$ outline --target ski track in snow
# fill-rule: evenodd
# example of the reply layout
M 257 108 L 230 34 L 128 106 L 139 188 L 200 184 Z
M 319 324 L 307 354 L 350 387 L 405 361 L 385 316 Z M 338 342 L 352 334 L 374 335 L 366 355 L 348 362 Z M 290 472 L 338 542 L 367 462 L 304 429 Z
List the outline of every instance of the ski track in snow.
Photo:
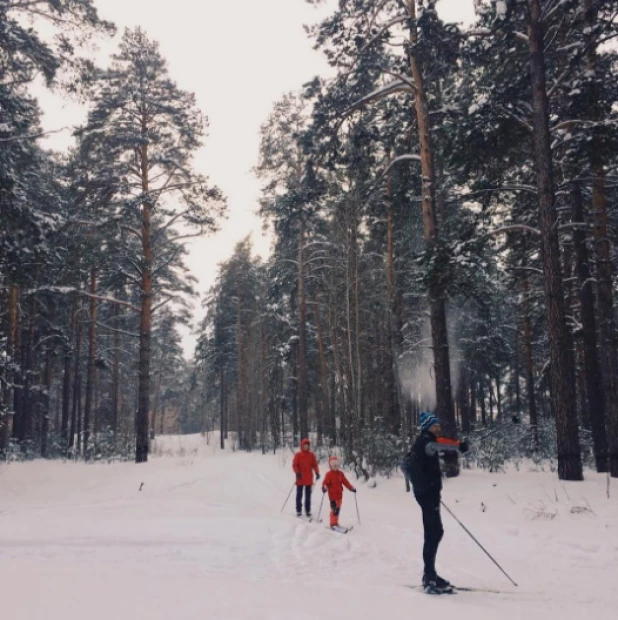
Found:
M 618 488 L 612 480 L 612 498 L 606 499 L 606 478 L 588 471 L 585 483 L 560 483 L 553 474 L 526 471 L 496 474 L 466 469 L 458 479 L 446 481 L 443 499 L 521 586 L 514 588 L 444 510 L 445 537 L 438 558 L 438 571 L 457 585 L 498 590 L 502 592 L 460 592 L 451 596 L 430 596 L 408 586 L 420 584 L 422 535 L 420 510 L 399 477 L 380 481 L 374 490 L 358 482 L 362 526 L 357 524 L 354 496 L 346 492 L 341 516 L 342 525 L 355 525 L 354 531 L 344 536 L 327 530 L 329 506 L 325 500 L 320 523 L 295 519 L 293 492 L 283 514 L 280 507 L 292 485 L 291 454 L 266 455 L 219 451 L 217 437 L 188 436 L 158 439 L 167 456 L 155 457 L 146 465 L 40 462 L 0 465 L 0 576 L 3 616 L 15 620 L 125 620 L 246 619 L 285 620 L 405 619 L 430 613 L 435 618 L 456 617 L 460 620 L 573 620 L 586 617 L 613 618 L 618 604 Z M 319 481 L 314 490 L 313 510 L 316 517 L 321 497 Z

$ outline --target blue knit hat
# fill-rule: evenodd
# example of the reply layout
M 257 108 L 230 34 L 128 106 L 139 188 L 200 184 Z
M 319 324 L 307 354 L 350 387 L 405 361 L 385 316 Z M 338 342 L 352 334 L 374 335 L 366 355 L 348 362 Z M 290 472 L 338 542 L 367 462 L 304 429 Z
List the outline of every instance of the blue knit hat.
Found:
M 435 415 L 431 413 L 427 412 L 421 412 L 419 420 L 420 427 L 422 431 L 425 431 L 435 424 L 441 424 L 439 418 Z

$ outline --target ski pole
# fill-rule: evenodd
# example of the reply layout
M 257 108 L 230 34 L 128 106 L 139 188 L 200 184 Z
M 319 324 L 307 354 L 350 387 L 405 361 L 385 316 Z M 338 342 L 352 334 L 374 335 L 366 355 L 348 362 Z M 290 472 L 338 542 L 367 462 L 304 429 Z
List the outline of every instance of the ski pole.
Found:
M 361 524 L 360 515 L 358 505 L 357 497 L 357 493 L 355 492 L 354 494 L 355 498 L 357 514 L 358 522 L 359 526 Z
M 321 514 L 324 501 L 324 499 L 325 493 L 322 493 L 322 496 L 319 508 L 317 517 L 317 521 L 318 523 L 321 522 Z
M 506 572 L 483 546 L 466 527 L 455 515 L 441 499 L 440 501 L 441 505 L 446 509 L 449 514 L 453 517 L 464 530 L 484 552 L 500 570 L 509 580 L 513 585 L 518 586 L 518 585 Z
M 296 483 L 294 483 L 291 488 L 289 493 L 282 507 L 281 512 L 282 513 L 291 495 L 293 490 L 296 485 Z

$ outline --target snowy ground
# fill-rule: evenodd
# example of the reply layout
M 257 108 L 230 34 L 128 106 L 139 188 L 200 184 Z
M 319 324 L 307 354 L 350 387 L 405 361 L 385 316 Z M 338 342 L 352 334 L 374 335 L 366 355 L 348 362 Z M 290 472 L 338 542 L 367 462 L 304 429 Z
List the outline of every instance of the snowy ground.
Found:
M 292 483 L 291 454 L 268 455 L 220 452 L 201 437 L 167 438 L 165 444 L 171 455 L 154 458 L 147 464 L 87 465 L 40 461 L 22 464 L 0 465 L 0 606 L 4 617 L 13 620 L 235 619 L 310 620 L 449 618 L 477 620 L 615 618 L 618 601 L 618 483 L 607 500 L 605 478 L 588 472 L 586 482 L 562 484 L 552 474 L 521 471 L 506 475 L 469 471 L 446 484 L 443 499 L 520 584 L 514 588 L 447 514 L 443 514 L 446 534 L 438 559 L 439 572 L 458 585 L 501 589 L 501 594 L 461 592 L 452 596 L 433 597 L 405 586 L 420 583 L 422 533 L 419 509 L 400 478 L 379 482 L 375 490 L 358 485 L 362 524 L 347 535 L 333 534 L 322 525 L 296 521 L 291 500 L 285 515 L 278 514 Z M 345 496 L 341 523 L 356 524 L 353 495 Z

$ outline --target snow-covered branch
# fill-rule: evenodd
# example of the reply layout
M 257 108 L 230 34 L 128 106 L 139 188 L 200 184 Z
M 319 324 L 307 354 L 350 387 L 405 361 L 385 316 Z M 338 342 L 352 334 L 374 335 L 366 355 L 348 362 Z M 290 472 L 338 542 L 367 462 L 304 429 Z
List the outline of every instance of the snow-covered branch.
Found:
M 522 224 L 513 224 L 496 229 L 485 232 L 482 236 L 487 237 L 515 231 L 522 232 L 529 232 L 537 235 L 541 234 L 540 230 L 530 226 Z
M 70 129 L 72 129 L 66 126 L 59 129 L 40 132 L 32 134 L 28 134 L 20 136 L 14 136 L 6 138 L 0 138 L 0 143 L 5 143 L 21 141 L 30 140 L 34 140 L 45 137 L 55 134 L 63 132 Z
M 414 89 L 400 79 L 398 79 L 390 82 L 383 86 L 376 89 L 364 97 L 357 101 L 343 113 L 343 118 L 345 118 L 358 109 L 369 103 L 380 100 L 388 96 L 401 92 L 415 93 Z
M 393 26 L 406 21 L 409 19 L 409 15 L 400 15 L 386 22 L 373 37 L 361 48 L 360 53 L 364 52 L 370 47 L 384 34 Z
M 421 156 L 414 154 L 406 154 L 397 157 L 391 161 L 387 167 L 382 174 L 382 176 L 386 175 L 392 168 L 396 164 L 405 161 L 410 161 L 421 162 Z
M 384 73 L 406 84 L 410 88 L 412 93 L 415 94 L 416 92 L 416 88 L 414 82 L 409 78 L 405 76 L 395 72 L 389 70 L 385 70 Z
M 108 296 L 92 294 L 74 287 L 52 286 L 43 286 L 25 291 L 25 295 L 32 295 L 41 292 L 46 292 L 64 295 L 75 294 L 129 308 L 136 312 L 140 312 L 140 308 L 128 302 Z

